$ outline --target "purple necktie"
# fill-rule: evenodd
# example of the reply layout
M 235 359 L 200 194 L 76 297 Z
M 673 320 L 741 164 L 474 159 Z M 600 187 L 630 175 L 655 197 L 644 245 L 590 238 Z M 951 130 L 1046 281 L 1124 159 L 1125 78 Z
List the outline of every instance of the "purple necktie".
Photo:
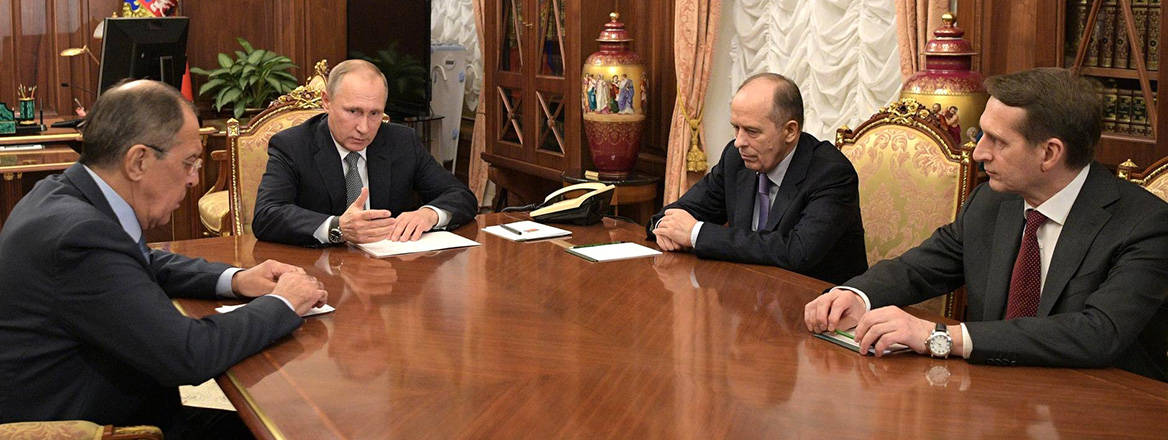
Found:
M 1036 210 L 1031 209 L 1026 211 L 1026 224 L 1021 245 L 1013 269 L 1008 296 L 1006 319 L 1012 319 L 1020 317 L 1035 317 L 1039 303 L 1041 286 L 1041 257 L 1035 231 L 1046 222 L 1047 218 Z
M 766 174 L 758 173 L 758 192 L 757 197 L 758 201 L 757 226 L 754 230 L 764 230 L 767 222 L 771 203 L 769 196 L 769 190 L 771 182 Z

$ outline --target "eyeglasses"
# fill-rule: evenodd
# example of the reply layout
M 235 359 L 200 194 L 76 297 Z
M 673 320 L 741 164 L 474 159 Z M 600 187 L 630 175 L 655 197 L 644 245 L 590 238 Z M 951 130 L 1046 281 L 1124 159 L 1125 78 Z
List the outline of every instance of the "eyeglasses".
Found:
M 195 175 L 201 168 L 203 164 L 203 160 L 200 158 L 193 159 L 187 159 L 182 162 L 185 167 L 190 175 Z M 156 146 L 148 144 L 140 144 L 152 149 L 161 154 L 165 155 L 168 152 Z

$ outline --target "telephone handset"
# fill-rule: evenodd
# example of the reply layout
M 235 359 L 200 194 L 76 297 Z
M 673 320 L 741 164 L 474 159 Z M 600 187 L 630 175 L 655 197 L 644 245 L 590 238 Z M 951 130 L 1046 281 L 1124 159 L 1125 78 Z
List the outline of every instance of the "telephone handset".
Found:
M 532 220 L 556 223 L 568 223 L 580 225 L 589 225 L 599 222 L 608 211 L 615 186 L 597 182 L 588 182 L 564 187 L 548 195 L 538 208 L 530 212 Z M 578 192 L 583 190 L 584 193 L 571 198 L 566 197 L 570 193 Z

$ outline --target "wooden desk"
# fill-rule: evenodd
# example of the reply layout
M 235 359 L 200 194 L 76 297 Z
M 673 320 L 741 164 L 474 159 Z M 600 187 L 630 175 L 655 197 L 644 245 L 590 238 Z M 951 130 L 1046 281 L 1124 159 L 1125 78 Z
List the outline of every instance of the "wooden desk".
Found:
M 559 242 L 512 243 L 479 231 L 484 226 L 522 218 L 505 214 L 488 214 L 456 232 L 483 243 L 478 247 L 378 260 L 348 248 L 306 249 L 253 241 L 251 237 L 227 237 L 164 244 L 174 251 L 247 266 L 271 258 L 299 265 L 324 281 L 336 313 L 310 319 L 291 336 L 230 369 L 219 382 L 258 438 L 838 438 L 1163 437 L 1168 428 L 1168 385 L 1116 369 L 1090 370 L 982 366 L 906 353 L 883 359 L 863 357 L 810 336 L 803 327 L 803 305 L 828 284 L 775 268 L 700 260 L 686 253 L 608 263 L 590 263 L 563 252 L 561 244 L 624 240 L 643 243 L 641 226 L 605 220 L 604 226 L 572 227 L 575 235 Z M 192 316 L 206 316 L 219 302 L 184 300 L 179 303 Z
M 44 149 L 7 151 L 0 149 L 0 227 L 7 218 L 16 204 L 41 178 L 63 171 L 78 160 L 82 136 L 78 130 L 71 128 L 50 128 L 40 134 L 23 136 L 0 136 L 0 145 L 43 144 Z M 189 189 L 187 196 L 168 224 L 145 231 L 148 242 L 201 237 L 202 226 L 198 219 L 197 202 L 209 184 L 204 178 L 200 183 Z M 208 135 L 216 132 L 214 128 L 204 127 L 199 130 L 205 143 Z M 213 165 L 208 156 L 204 161 L 207 165 Z M 46 120 L 46 125 L 58 120 Z M 204 165 L 204 169 L 213 168 Z
M 34 150 L 0 150 L 0 226 L 6 220 L 12 209 L 22 196 L 31 189 L 34 184 L 42 178 L 67 168 L 78 159 L 77 149 L 82 139 L 80 131 L 70 128 L 50 128 L 37 135 L 0 136 L 0 146 L 31 144 L 42 144 L 46 148 Z M 60 119 L 45 120 L 46 126 Z

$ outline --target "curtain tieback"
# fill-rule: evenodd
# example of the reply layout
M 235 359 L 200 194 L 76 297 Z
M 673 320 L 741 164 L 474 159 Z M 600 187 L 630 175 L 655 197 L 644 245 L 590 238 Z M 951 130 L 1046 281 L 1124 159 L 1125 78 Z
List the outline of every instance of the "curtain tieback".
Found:
M 701 126 L 703 109 L 698 109 L 698 113 L 696 117 L 690 117 L 685 104 L 685 98 L 678 85 L 677 102 L 681 114 L 689 126 L 690 132 L 690 143 L 686 156 L 686 170 L 689 172 L 705 172 L 708 167 L 705 153 L 702 149 L 700 143 L 700 130 Z

